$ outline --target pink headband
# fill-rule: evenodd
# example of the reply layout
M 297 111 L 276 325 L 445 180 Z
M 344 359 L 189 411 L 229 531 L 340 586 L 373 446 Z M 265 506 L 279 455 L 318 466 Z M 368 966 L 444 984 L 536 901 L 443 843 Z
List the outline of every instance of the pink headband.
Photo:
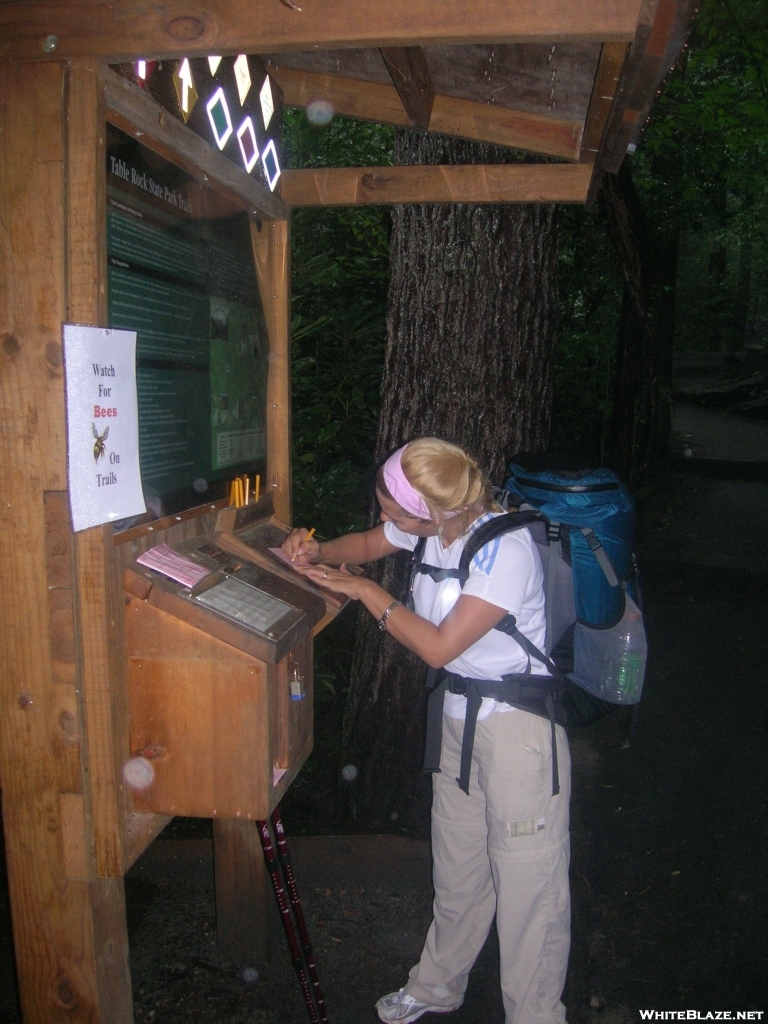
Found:
M 432 515 L 422 496 L 409 482 L 402 469 L 401 460 L 402 454 L 407 446 L 407 444 L 396 451 L 384 464 L 382 469 L 383 479 L 389 493 L 404 511 L 418 518 L 427 519 L 432 519 Z

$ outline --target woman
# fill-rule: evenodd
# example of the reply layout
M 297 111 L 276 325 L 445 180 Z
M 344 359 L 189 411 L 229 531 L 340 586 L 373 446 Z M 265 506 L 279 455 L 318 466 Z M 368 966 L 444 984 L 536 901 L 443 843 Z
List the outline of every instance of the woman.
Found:
M 556 727 L 560 790 L 553 796 L 550 723 L 545 718 L 491 697 L 483 697 L 475 734 L 468 794 L 457 785 L 467 699 L 458 692 L 445 692 L 440 772 L 433 777 L 432 840 L 435 896 L 434 915 L 419 962 L 412 968 L 406 987 L 381 998 L 376 1005 L 380 1020 L 408 1024 L 428 1012 L 448 1012 L 462 1005 L 469 972 L 496 917 L 501 959 L 501 984 L 507 1024 L 562 1024 L 566 1015 L 560 999 L 565 980 L 570 936 L 570 902 L 568 885 L 570 762 L 564 729 Z M 427 538 L 422 561 L 440 569 L 455 569 L 469 535 L 501 511 L 491 498 L 487 478 L 463 449 L 436 438 L 420 438 L 395 451 L 378 473 L 376 489 L 383 522 L 372 530 L 319 543 L 303 529 L 294 530 L 282 546 L 310 580 L 363 603 L 382 628 L 433 667 L 466 679 L 499 680 L 510 673 L 546 675 L 545 666 L 530 660 L 518 641 L 493 628 L 511 612 L 521 632 L 541 650 L 546 639 L 542 568 L 528 529 L 505 534 L 481 548 L 471 560 L 463 590 L 456 578 L 418 574 L 413 587 L 414 611 L 409 610 L 374 582 L 348 573 L 345 565 L 366 563 L 403 549 L 413 550 L 420 538 Z

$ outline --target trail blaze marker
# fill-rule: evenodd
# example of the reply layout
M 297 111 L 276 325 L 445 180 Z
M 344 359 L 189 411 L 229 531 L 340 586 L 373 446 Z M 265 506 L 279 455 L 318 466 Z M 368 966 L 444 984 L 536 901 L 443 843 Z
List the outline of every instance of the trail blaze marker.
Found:
M 230 114 L 223 88 L 218 88 L 206 105 L 210 123 L 219 149 L 223 150 L 229 138 L 232 134 L 233 128 Z
M 184 121 L 187 121 L 198 99 L 198 94 L 193 79 L 189 60 L 185 57 L 174 74 L 174 81 L 181 111 Z
M 274 103 L 269 78 L 267 75 L 260 92 L 260 97 L 265 129 L 269 128 L 268 127 L 274 111 Z
M 256 137 L 252 120 L 249 115 L 242 123 L 237 132 L 237 136 L 246 171 L 250 173 L 258 160 L 259 152 Z
M 244 103 L 252 84 L 248 64 L 248 59 L 246 55 L 242 54 L 237 57 L 234 63 L 234 70 L 241 107 Z
M 248 173 L 263 181 L 273 191 L 279 175 L 282 158 L 282 90 L 272 79 L 264 62 L 259 56 L 242 53 L 236 56 L 209 55 L 162 62 L 144 59 L 133 62 L 134 81 L 170 112 Z M 271 141 L 273 146 L 264 165 L 262 161 Z
M 270 190 L 273 192 L 281 173 L 278 158 L 274 141 L 270 139 L 262 154 L 262 164 Z

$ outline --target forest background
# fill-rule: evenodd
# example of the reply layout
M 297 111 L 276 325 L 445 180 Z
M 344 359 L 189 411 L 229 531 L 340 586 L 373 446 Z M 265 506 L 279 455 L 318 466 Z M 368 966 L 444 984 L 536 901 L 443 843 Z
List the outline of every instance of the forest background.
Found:
M 646 260 L 668 263 L 651 317 L 663 318 L 662 343 L 676 353 L 713 352 L 737 362 L 746 353 L 764 352 L 768 335 L 768 7 L 765 0 L 704 0 L 686 47 L 660 91 L 636 152 L 626 157 L 622 185 L 632 193 L 645 238 Z M 321 539 L 368 526 L 384 349 L 389 270 L 390 211 L 382 206 L 296 210 L 292 219 L 293 463 L 294 522 L 315 526 Z M 559 208 L 559 309 L 550 451 L 581 455 L 599 462 L 610 462 L 610 436 L 626 280 L 608 233 L 606 196 L 591 208 Z M 339 743 L 357 616 L 349 610 L 318 637 L 316 649 L 316 749 L 295 784 L 286 811 L 292 817 L 317 821 L 332 819 L 340 778 Z M 393 163 L 393 129 L 334 116 L 328 125 L 313 125 L 303 110 L 286 110 L 286 147 L 290 167 L 380 166 Z M 633 484 L 641 489 L 651 467 L 643 460 L 633 468 Z M 749 395 L 752 415 L 766 415 L 765 394 Z

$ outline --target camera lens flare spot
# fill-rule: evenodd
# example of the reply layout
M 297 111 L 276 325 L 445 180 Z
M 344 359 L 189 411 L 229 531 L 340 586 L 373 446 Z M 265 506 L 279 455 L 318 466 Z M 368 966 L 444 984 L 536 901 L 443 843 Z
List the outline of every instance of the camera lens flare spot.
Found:
M 318 99 L 310 102 L 306 108 L 306 114 L 309 122 L 317 126 L 323 126 L 329 124 L 334 115 L 334 109 L 331 103 L 326 100 Z
M 126 784 L 133 789 L 140 790 L 148 788 L 154 780 L 155 776 L 155 771 L 153 766 L 150 761 L 143 757 L 133 757 L 126 762 L 123 767 L 123 777 Z

